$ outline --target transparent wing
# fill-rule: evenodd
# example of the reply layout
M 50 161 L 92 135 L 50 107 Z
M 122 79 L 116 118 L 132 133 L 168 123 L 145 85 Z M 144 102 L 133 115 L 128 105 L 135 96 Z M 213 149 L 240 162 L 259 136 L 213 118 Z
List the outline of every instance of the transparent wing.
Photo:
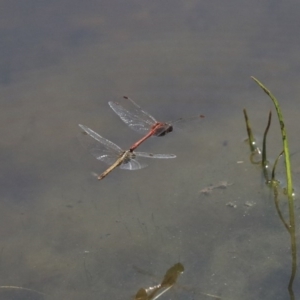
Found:
M 133 159 L 131 159 L 127 162 L 120 165 L 120 168 L 126 170 L 137 170 L 147 167 L 147 164 L 139 162 L 138 160 L 131 158 Z
M 135 155 L 141 157 L 149 158 L 166 159 L 176 158 L 176 155 L 172 154 L 156 154 L 141 152 L 134 152 Z
M 138 132 L 143 134 L 147 134 L 153 125 L 157 122 L 152 116 L 145 112 L 138 106 L 137 106 L 130 111 L 121 106 L 119 103 L 110 101 L 111 102 L 108 102 L 109 105 L 114 111 L 122 120 L 124 122 L 132 129 Z
M 79 127 L 86 133 L 81 133 L 79 137 L 78 137 L 81 143 L 95 158 L 108 164 L 112 164 L 117 160 L 119 156 L 122 152 L 122 149 L 118 146 L 110 141 L 104 138 L 89 128 L 83 125 L 79 124 Z
M 188 117 L 180 118 L 172 122 L 173 127 L 177 129 L 175 130 L 187 130 L 196 129 L 202 122 L 205 117 L 205 116 L 200 114 L 198 115 Z
M 173 154 L 156 154 L 141 152 L 133 152 L 130 157 L 127 158 L 127 161 L 120 165 L 121 170 L 122 169 L 133 170 L 138 170 L 143 168 L 147 166 L 148 165 L 143 162 L 138 161 L 138 158 L 134 158 L 137 157 L 152 158 L 165 159 L 174 158 L 177 156 Z

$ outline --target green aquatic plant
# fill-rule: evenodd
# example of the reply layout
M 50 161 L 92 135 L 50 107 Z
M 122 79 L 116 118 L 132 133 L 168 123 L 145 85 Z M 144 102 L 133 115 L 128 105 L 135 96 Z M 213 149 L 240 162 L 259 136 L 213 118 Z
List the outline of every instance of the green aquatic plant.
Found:
M 256 141 L 252 132 L 251 126 L 249 120 L 246 109 L 243 110 L 246 126 L 248 137 L 247 141 L 248 140 L 251 153 L 250 155 L 250 159 L 251 163 L 256 164 L 260 164 L 261 162 L 261 160 L 255 160 L 256 156 L 260 156 L 261 155 L 261 151 L 258 147 L 256 143 Z
M 275 176 L 275 172 L 279 159 L 283 156 L 284 152 L 283 149 L 276 159 L 273 166 L 272 173 L 271 182 L 275 182 L 276 181 Z
M 256 151 L 257 149 L 256 142 L 254 137 L 252 131 L 249 119 L 247 113 L 246 109 L 243 110 L 246 126 L 248 137 L 249 146 L 252 153 Z
M 272 112 L 270 110 L 269 114 L 267 126 L 265 130 L 263 140 L 262 157 L 262 166 L 266 182 L 269 183 L 268 168 L 268 164 L 267 157 L 266 152 L 267 154 L 266 147 L 266 142 L 267 136 L 271 123 L 272 116 Z
M 278 102 L 274 95 L 257 79 L 255 77 L 251 77 L 263 90 L 271 99 L 275 107 L 280 126 L 282 142 L 283 144 L 283 150 L 276 159 L 272 171 L 271 181 L 269 178 L 267 170 L 268 165 L 266 151 L 266 140 L 271 121 L 271 112 L 270 112 L 267 126 L 264 134 L 262 156 L 262 161 L 261 161 L 264 174 L 267 183 L 273 188 L 275 205 L 279 216 L 285 227 L 290 234 L 291 242 L 292 269 L 288 287 L 291 299 L 294 299 L 293 284 L 296 275 L 297 265 L 297 253 L 296 240 L 295 223 L 294 202 L 294 198 L 292 177 L 290 155 L 286 130 L 282 112 Z M 279 205 L 278 194 L 279 182 L 275 178 L 275 171 L 279 158 L 284 154 L 285 160 L 285 164 L 287 187 L 286 189 L 287 193 L 289 212 L 289 221 L 285 220 L 280 210 Z M 244 113 L 250 147 L 251 153 L 253 153 L 259 148 L 254 148 L 255 142 L 246 110 L 244 108 Z
M 284 122 L 283 116 L 281 110 L 281 109 L 277 100 L 271 92 L 259 81 L 254 77 L 251 77 L 263 90 L 271 99 L 275 107 L 277 114 L 280 126 L 284 152 L 285 158 L 286 173 L 287 183 L 287 190 L 288 198 L 290 206 L 290 211 L 294 211 L 294 202 L 293 191 L 292 174 L 291 170 L 290 153 L 288 143 L 287 135 Z M 293 219 L 290 214 L 290 221 L 291 223 Z

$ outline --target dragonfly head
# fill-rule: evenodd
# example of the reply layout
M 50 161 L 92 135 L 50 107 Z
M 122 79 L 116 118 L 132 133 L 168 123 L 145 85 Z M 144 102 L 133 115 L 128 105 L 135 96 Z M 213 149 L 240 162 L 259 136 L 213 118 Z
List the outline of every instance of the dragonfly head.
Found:
M 168 124 L 165 125 L 167 126 L 162 127 L 161 130 L 160 129 L 156 135 L 157 136 L 159 137 L 164 136 L 168 133 L 172 132 L 173 130 L 173 126 Z

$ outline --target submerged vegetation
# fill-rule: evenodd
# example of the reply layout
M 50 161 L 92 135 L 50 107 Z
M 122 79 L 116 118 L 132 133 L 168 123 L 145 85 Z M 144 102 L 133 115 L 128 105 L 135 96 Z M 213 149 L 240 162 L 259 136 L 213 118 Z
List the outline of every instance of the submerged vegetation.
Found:
M 252 131 L 247 113 L 247 112 L 244 108 L 244 113 L 249 143 L 251 154 L 250 159 L 253 164 L 261 163 L 264 176 L 266 183 L 273 189 L 275 205 L 280 219 L 289 233 L 291 241 L 291 246 L 292 266 L 291 275 L 288 286 L 288 289 L 291 299 L 294 299 L 293 284 L 295 278 L 297 267 L 297 253 L 296 240 L 295 225 L 294 202 L 294 197 L 292 177 L 289 147 L 285 125 L 281 109 L 277 100 L 274 96 L 260 81 L 253 77 L 252 78 L 263 90 L 271 99 L 275 107 L 281 131 L 281 137 L 283 145 L 283 149 L 276 159 L 270 175 L 269 170 L 267 156 L 267 136 L 271 123 L 272 115 L 271 111 L 269 114 L 267 126 L 264 133 L 262 151 L 257 147 Z M 286 193 L 288 199 L 289 217 L 289 221 L 284 218 L 279 206 L 279 198 L 278 200 L 280 184 L 275 177 L 275 173 L 278 161 L 283 154 L 285 159 L 286 181 L 287 182 Z M 256 162 L 253 158 L 258 154 L 261 154 L 261 160 Z
M 175 285 L 179 276 L 184 272 L 184 266 L 180 263 L 176 263 L 176 264 L 167 270 L 161 283 L 152 287 L 144 288 L 139 289 L 134 299 L 137 300 L 154 300 L 161 296 L 162 295 Z

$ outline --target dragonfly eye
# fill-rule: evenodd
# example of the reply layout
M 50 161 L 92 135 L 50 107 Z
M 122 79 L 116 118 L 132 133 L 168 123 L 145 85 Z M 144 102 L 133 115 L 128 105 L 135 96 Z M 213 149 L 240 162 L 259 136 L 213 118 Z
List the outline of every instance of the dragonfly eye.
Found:
M 161 137 L 159 136 L 164 136 L 168 133 L 173 131 L 173 126 L 169 125 L 171 126 L 169 126 L 157 136 Z
M 167 133 L 174 131 L 173 130 L 173 126 L 169 126 L 166 132 Z
M 173 131 L 173 127 L 172 125 L 169 125 L 162 127 L 158 130 L 157 131 L 156 136 L 160 137 L 163 136 L 164 136 L 168 133 Z

